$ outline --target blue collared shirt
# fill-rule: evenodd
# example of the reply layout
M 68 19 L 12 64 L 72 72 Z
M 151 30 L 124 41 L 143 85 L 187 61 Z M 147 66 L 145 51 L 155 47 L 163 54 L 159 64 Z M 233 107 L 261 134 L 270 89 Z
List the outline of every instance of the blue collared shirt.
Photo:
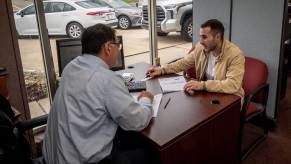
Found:
M 111 153 L 113 142 L 116 132 L 118 126 L 125 130 L 132 130 L 139 131 L 145 128 L 150 122 L 152 115 L 152 106 L 149 98 L 143 96 L 137 104 L 129 93 L 121 76 L 118 75 L 109 69 L 107 64 L 98 57 L 89 54 L 85 54 L 75 59 L 66 66 L 63 72 L 59 87 L 55 95 L 51 110 L 49 116 L 43 146 L 43 154 L 46 161 L 52 164 L 64 164 L 97 163 Z

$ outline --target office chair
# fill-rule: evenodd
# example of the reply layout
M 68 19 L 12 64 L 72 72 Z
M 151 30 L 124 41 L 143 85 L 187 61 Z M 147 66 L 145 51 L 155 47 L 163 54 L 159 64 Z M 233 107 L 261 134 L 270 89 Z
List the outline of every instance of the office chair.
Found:
M 14 119 L 14 115 L 10 114 L 12 113 L 11 107 L 7 99 L 0 95 L 0 163 L 5 163 L 16 164 L 20 163 L 23 164 L 45 164 L 43 158 L 31 159 L 30 146 L 25 136 L 26 131 L 31 130 L 32 128 L 40 126 L 46 124 L 47 120 L 47 115 L 42 116 L 28 120 L 20 122 L 15 125 Z
M 243 88 L 245 92 L 245 96 L 244 101 L 241 112 L 240 140 L 239 141 L 240 160 L 244 160 L 255 148 L 259 144 L 265 139 L 268 133 L 266 110 L 269 88 L 269 84 L 267 83 L 268 75 L 268 70 L 267 65 L 263 62 L 257 59 L 250 57 L 245 57 L 245 71 L 243 83 Z M 244 144 L 243 139 L 247 139 L 247 134 L 252 136 L 252 137 L 256 136 L 254 140 L 243 149 Z M 254 131 L 254 128 L 259 128 L 263 130 L 263 133 L 258 136 L 258 130 Z M 254 127 L 247 129 L 246 125 L 250 125 Z
M 269 85 L 267 82 L 268 74 L 268 70 L 267 65 L 263 62 L 257 59 L 249 57 L 245 57 L 245 71 L 243 83 L 243 88 L 245 92 L 244 102 L 242 106 L 240 120 L 240 127 L 239 150 L 239 159 L 244 160 L 258 144 L 262 142 L 266 137 L 268 133 L 267 121 L 266 114 L 266 108 L 268 96 L 269 89 Z M 256 134 L 256 131 L 251 131 L 252 128 L 246 129 L 246 124 L 250 124 L 263 129 L 263 133 L 257 137 L 253 137 L 255 139 L 243 149 L 243 140 L 246 135 L 245 131 L 249 132 L 252 134 Z M 195 68 L 191 68 L 184 72 L 184 76 L 187 78 L 196 78 L 195 72 Z

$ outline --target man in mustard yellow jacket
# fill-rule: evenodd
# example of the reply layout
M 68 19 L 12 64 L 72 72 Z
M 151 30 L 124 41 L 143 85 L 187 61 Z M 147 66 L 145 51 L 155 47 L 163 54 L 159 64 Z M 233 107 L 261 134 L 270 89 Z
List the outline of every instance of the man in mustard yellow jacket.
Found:
M 194 90 L 205 90 L 211 92 L 225 93 L 232 94 L 239 96 L 243 99 L 244 91 L 242 87 L 242 83 L 245 69 L 245 58 L 242 51 L 235 45 L 224 38 L 224 27 L 221 22 L 215 19 L 211 19 L 202 24 L 200 30 L 200 42 L 196 44 L 194 49 L 188 54 L 183 58 L 173 63 L 165 65 L 161 67 L 153 67 L 146 71 L 148 76 L 155 77 L 172 73 L 176 73 L 187 70 L 190 68 L 195 67 L 196 73 L 196 79 L 188 81 L 184 88 L 186 92 L 191 92 Z

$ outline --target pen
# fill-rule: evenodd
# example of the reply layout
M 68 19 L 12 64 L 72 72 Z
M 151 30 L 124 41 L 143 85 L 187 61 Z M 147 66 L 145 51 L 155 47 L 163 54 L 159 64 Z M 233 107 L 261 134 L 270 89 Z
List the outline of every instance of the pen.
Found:
M 164 107 L 165 110 L 166 108 L 169 103 L 171 99 L 172 98 L 169 98 L 166 103 Z
M 150 74 L 148 72 L 145 77 L 146 78 L 150 77 Z

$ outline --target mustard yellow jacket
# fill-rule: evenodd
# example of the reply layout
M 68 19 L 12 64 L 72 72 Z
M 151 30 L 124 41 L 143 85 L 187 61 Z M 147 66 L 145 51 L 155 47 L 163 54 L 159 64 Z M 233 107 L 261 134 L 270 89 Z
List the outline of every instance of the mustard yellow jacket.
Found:
M 224 40 L 221 51 L 217 60 L 215 64 L 215 75 L 214 80 L 210 80 L 204 81 L 205 73 L 207 68 L 208 58 L 209 54 L 205 53 L 203 46 L 199 43 L 196 44 L 195 49 L 192 53 L 187 55 L 182 59 L 170 64 L 168 64 L 162 67 L 165 74 L 172 73 L 176 73 L 187 70 L 190 68 L 195 67 L 196 71 L 196 76 L 197 80 L 205 83 L 205 90 L 212 92 L 224 93 L 233 94 L 241 97 L 242 99 L 244 96 L 244 91 L 242 87 L 242 83 L 244 75 L 245 67 L 245 59 L 242 51 L 235 45 L 227 40 Z

